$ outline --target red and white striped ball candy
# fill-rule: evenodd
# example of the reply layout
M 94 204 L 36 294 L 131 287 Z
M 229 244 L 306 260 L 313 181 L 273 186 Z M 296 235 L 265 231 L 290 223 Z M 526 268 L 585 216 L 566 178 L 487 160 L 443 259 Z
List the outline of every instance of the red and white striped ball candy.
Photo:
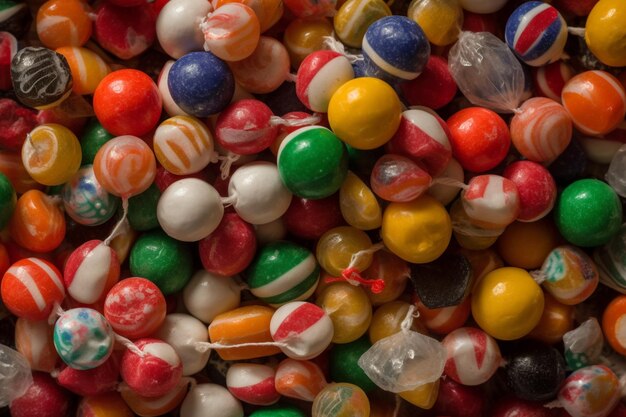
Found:
M 531 161 L 517 161 L 506 167 L 502 176 L 516 183 L 520 201 L 520 210 L 517 220 L 524 222 L 534 222 L 546 216 L 552 209 L 555 203 L 557 195 L 557 191 L 556 184 L 551 174 L 546 168 L 539 164 Z
M 480 175 L 471 179 L 466 190 L 462 193 L 462 204 L 468 216 L 475 225 L 481 227 L 491 229 L 497 229 L 505 227 L 517 219 L 520 208 L 520 202 L 518 190 L 514 182 L 501 176 L 495 175 Z
M 102 241 L 98 240 L 91 240 L 81 245 L 70 254 L 65 264 L 63 279 L 68 293 L 75 301 L 85 304 L 93 304 L 104 297 L 120 278 L 120 264 L 116 252 Z
M 442 341 L 443 346 L 446 351 L 446 360 L 444 369 L 444 373 L 455 381 L 461 384 L 470 386 L 479 385 L 487 381 L 494 375 L 501 363 L 502 359 L 499 348 L 496 341 L 490 336 L 480 329 L 469 327 L 464 327 L 456 330 L 447 335 Z
M 278 393 L 284 396 L 311 402 L 314 400 L 318 393 L 324 389 L 328 384 L 322 371 L 317 364 L 310 361 L 290 359 L 292 358 L 284 359 L 277 367 L 275 379 L 275 386 Z
M 270 123 L 270 120 L 273 114 L 270 108 L 261 101 L 253 99 L 243 99 L 230 104 L 227 108 L 222 111 L 217 119 L 215 127 L 216 141 L 224 149 L 240 155 L 250 155 L 258 153 L 268 148 L 274 141 L 278 133 L 279 127 Z
M 136 347 L 144 354 L 141 355 L 133 350 L 127 349 L 123 354 L 120 368 L 122 379 L 133 391 L 142 396 L 151 398 L 165 395 L 176 387 L 181 380 L 183 369 L 182 362 L 173 347 L 159 339 L 145 338 L 135 342 Z
M 422 164 L 431 176 L 436 176 L 442 173 L 445 169 L 452 156 L 451 146 L 448 138 L 449 132 L 447 124 L 433 112 L 425 108 L 404 110 L 398 130 L 387 145 L 387 153 L 394 153 L 406 156 Z
M 292 359 L 311 359 L 319 355 L 330 345 L 334 332 L 333 322 L 323 309 L 314 304 L 307 302 L 296 301 L 285 304 L 275 311 L 270 322 L 270 333 L 274 341 L 286 344 L 285 346 L 279 346 L 283 353 Z
M 149 280 L 142 278 L 127 278 L 117 283 L 107 294 L 104 305 L 104 315 L 111 325 L 114 331 L 127 338 L 136 339 L 150 335 L 157 330 L 164 320 L 166 315 L 166 304 L 164 296 L 157 286 Z
M 574 70 L 568 64 L 561 60 L 539 67 L 533 67 L 532 72 L 532 77 L 536 95 L 549 98 L 557 102 L 561 102 L 561 94 L 565 84 L 574 76 Z
M 247 363 L 238 363 L 231 366 L 228 370 L 226 376 L 226 385 L 229 391 L 238 399 L 246 403 L 255 405 L 266 406 L 276 403 L 280 398 L 280 394 L 276 391 L 275 384 L 275 372 L 273 368 L 267 365 Z
M 310 53 L 303 61 L 298 69 L 296 83 L 296 93 L 301 102 L 308 108 L 316 112 L 327 113 L 330 99 L 336 90 L 348 81 L 354 78 L 354 70 L 348 59 L 343 55 L 333 51 L 325 50 Z
M 66 295 L 62 280 L 61 274 L 53 264 L 40 258 L 31 257 L 15 262 L 7 271 L 3 277 L 0 288 L 0 292 L 2 300 L 7 309 L 16 316 L 32 320 L 43 320 L 49 317 L 55 304 L 60 304 Z
M 471 304 L 471 297 L 467 297 L 459 305 L 434 309 L 430 309 L 424 305 L 421 301 L 416 301 L 415 304 L 420 314 L 420 321 L 425 325 L 428 330 L 438 334 L 447 334 L 463 326 L 470 316 Z
M 510 127 L 511 139 L 516 149 L 526 158 L 532 161 L 543 163 L 549 163 L 556 159 L 567 147 L 571 140 L 573 127 L 571 118 L 563 106 L 551 99 L 540 97 L 535 97 L 524 102 L 512 119 Z

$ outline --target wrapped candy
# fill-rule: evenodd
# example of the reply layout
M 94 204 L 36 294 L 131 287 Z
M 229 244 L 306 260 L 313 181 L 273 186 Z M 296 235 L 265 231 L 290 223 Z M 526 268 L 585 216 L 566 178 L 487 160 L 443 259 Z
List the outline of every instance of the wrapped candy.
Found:
M 567 366 L 571 369 L 575 370 L 598 363 L 604 342 L 602 330 L 596 318 L 590 318 L 584 322 L 578 327 L 568 332 L 563 335 L 563 341 Z
M 621 197 L 626 197 L 626 145 L 622 145 L 613 157 L 606 174 L 606 179 L 609 184 Z
M 15 399 L 23 395 L 32 383 L 32 377 L 29 364 L 25 358 L 18 352 L 4 345 L 0 345 L 0 407 L 4 407 L 8 405 Z

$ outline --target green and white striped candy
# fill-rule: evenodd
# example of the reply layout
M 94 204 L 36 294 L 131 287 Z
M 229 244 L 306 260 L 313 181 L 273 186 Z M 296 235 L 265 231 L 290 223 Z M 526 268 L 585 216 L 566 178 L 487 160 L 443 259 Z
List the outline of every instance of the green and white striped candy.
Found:
M 306 300 L 316 289 L 320 273 L 320 269 L 314 256 L 309 250 L 293 243 L 282 241 L 278 241 L 267 245 L 261 248 L 245 273 L 248 285 L 252 293 L 261 300 L 271 305 L 277 306 L 291 301 Z

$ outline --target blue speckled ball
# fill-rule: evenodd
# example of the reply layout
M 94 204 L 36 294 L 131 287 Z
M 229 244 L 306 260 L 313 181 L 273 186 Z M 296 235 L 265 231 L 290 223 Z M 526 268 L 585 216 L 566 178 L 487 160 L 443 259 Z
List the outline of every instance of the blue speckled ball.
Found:
M 362 49 L 364 57 L 364 66 L 367 76 L 380 78 L 387 81 L 391 79 L 400 80 L 411 80 L 417 78 L 425 66 L 430 54 L 430 45 L 421 27 L 415 22 L 407 17 L 394 15 L 382 18 L 375 22 L 368 28 L 363 41 Z
M 229 104 L 234 94 L 235 84 L 233 75 L 226 63 L 209 52 L 193 52 L 183 56 L 172 65 L 168 77 L 168 87 L 172 97 L 176 104 L 187 113 L 200 118 L 209 116 L 220 112 Z

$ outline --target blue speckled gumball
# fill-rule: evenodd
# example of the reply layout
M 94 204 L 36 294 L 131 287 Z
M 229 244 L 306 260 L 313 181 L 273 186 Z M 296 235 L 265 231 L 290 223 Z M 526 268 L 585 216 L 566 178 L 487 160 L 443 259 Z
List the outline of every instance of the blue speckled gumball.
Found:
M 175 103 L 187 113 L 202 118 L 221 112 L 229 104 L 234 94 L 235 84 L 232 72 L 226 63 L 209 52 L 193 52 L 183 56 L 172 65 L 168 77 L 168 87 Z
M 364 38 L 362 47 L 366 76 L 380 78 L 384 80 L 411 80 L 417 78 L 425 66 L 430 54 L 430 46 L 429 42 L 420 26 L 409 18 L 402 16 L 389 16 L 378 20 L 369 27 Z
M 66 213 L 76 222 L 83 225 L 92 226 L 103 224 L 113 216 L 119 205 L 119 199 L 106 191 L 97 180 L 92 165 L 85 165 L 65 184 L 61 193 Z
M 510 16 L 505 27 L 505 38 L 507 44 L 523 62 L 531 66 L 541 66 L 556 61 L 561 58 L 568 34 L 567 29 L 567 24 L 556 8 L 548 4 L 538 1 L 532 1 L 521 4 Z

